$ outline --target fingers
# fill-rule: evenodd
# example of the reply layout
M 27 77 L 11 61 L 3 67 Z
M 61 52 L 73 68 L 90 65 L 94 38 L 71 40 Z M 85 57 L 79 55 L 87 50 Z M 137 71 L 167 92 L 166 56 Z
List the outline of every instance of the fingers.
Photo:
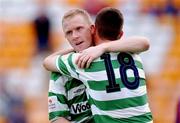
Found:
M 89 56 L 84 54 L 80 55 L 77 62 L 77 66 L 80 68 L 84 68 Z
M 90 57 L 90 55 L 89 57 L 88 55 L 84 57 L 80 65 L 80 68 L 85 68 L 88 61 Z
M 91 57 L 90 56 L 86 64 L 86 68 L 90 68 L 89 67 L 91 63 L 94 59 Z
M 81 52 L 76 61 L 75 62 L 79 68 L 89 68 L 90 65 L 93 60 L 95 59 L 92 54 L 90 54 L 86 52 Z
M 84 53 L 82 52 L 84 51 L 79 51 L 80 54 L 79 55 L 75 62 L 75 64 L 78 64 L 79 60 Z

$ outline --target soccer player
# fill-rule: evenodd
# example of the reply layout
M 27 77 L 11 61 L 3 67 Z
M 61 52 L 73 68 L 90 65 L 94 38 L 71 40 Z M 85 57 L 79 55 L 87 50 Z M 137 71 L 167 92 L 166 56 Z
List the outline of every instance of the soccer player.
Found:
M 84 49 L 86 48 L 84 47 L 88 47 L 92 45 L 92 43 L 86 43 L 86 40 L 82 39 L 83 36 L 87 37 L 87 39 L 92 39 L 88 36 L 86 35 L 89 33 L 85 33 L 85 35 L 78 35 L 78 36 L 76 35 L 80 33 L 78 32 L 85 32 L 90 29 L 90 25 L 88 26 L 87 20 L 81 14 L 77 14 L 76 12 L 76 15 L 72 15 L 72 13 L 70 17 L 67 13 L 68 16 L 64 16 L 68 18 L 64 18 L 63 28 L 65 33 L 65 35 L 68 40 L 74 48 L 76 50 L 78 45 L 80 50 Z M 76 72 L 73 69 L 68 71 L 67 69 L 72 69 L 69 67 L 72 67 L 76 65 L 74 64 L 73 66 L 68 66 L 68 64 L 70 64 L 72 65 L 71 56 L 75 54 L 71 54 L 69 58 L 68 58 L 70 62 L 71 63 L 64 63 L 60 60 L 60 62 L 58 62 L 63 64 L 60 65 L 66 69 L 64 70 L 63 70 L 62 74 L 70 75 L 71 73 L 69 72 Z M 131 45 L 132 46 L 136 43 L 134 43 L 131 38 L 131 41 L 133 42 L 129 42 L 131 44 L 126 46 L 128 51 L 131 51 L 130 48 L 132 48 Z M 108 46 L 109 43 L 106 43 L 106 44 L 98 45 L 103 47 L 102 49 L 104 50 L 101 51 L 105 51 L 103 48 L 107 49 L 106 48 L 106 45 Z M 52 70 L 58 70 L 52 65 L 49 65 L 51 66 L 47 69 L 51 69 L 52 66 L 53 66 Z M 52 55 L 48 58 L 50 59 L 56 57 L 57 53 L 56 55 Z M 131 50 L 139 52 L 142 51 L 143 47 L 141 50 L 137 51 L 138 47 L 136 50 L 134 50 L 135 48 Z M 120 43 L 120 40 L 114 47 L 119 43 L 120 44 L 124 44 L 122 43 Z M 122 49 L 119 50 L 125 51 L 126 51 L 126 50 L 122 48 Z M 69 37 L 77 37 L 73 39 Z M 46 58 L 46 63 L 49 62 Z M 77 72 L 78 74 L 78 70 L 81 70 L 77 68 Z M 128 46 L 130 46 L 131 47 L 128 49 L 128 48 Z M 72 33 L 77 33 L 75 34 L 70 34 Z M 75 75 L 74 77 L 75 77 L 79 78 Z M 85 83 L 87 87 L 87 85 L 89 84 Z M 120 45 L 119 46 L 118 48 L 122 46 Z M 101 64 L 98 65 L 100 65 L 99 67 L 101 67 Z M 98 71 L 98 68 L 96 65 L 97 69 Z M 128 43 L 128 40 L 127 41 L 126 43 Z M 100 47 L 97 48 L 100 49 Z M 90 66 L 89 70 L 91 68 Z M 90 89 L 89 86 L 88 89 Z M 90 32 L 92 31 L 87 31 Z M 63 55 L 62 58 L 64 57 Z M 94 64 L 93 62 L 92 65 Z M 97 79 L 99 78 L 94 78 Z M 80 40 L 79 38 L 80 36 Z M 121 41 L 123 42 L 123 40 Z M 82 48 L 83 46 L 84 48 Z M 67 56 L 66 54 L 65 56 Z M 65 65 L 67 64 L 67 66 Z M 84 80 L 83 82 L 85 82 Z M 67 22 L 69 23 L 66 23 Z M 88 44 L 90 45 L 87 45 Z M 59 68 L 59 65 L 58 66 Z M 88 93 L 89 95 L 89 92 Z M 90 101 L 91 103 L 91 100 Z
M 54 123 L 70 123 L 70 121 L 73 122 L 92 122 L 92 114 L 90 109 L 90 105 L 87 102 L 87 97 L 85 91 L 86 89 L 83 83 L 80 81 L 76 79 L 64 76 L 59 73 L 55 72 L 51 72 L 51 77 L 49 85 L 49 93 L 48 97 L 49 103 L 48 101 L 49 113 L 49 120 Z

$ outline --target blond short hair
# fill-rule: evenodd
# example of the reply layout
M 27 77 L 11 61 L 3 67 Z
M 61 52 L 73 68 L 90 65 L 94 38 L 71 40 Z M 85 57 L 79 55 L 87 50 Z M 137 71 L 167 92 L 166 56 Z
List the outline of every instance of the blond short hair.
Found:
M 87 20 L 88 24 L 91 24 L 89 25 L 93 24 L 92 20 L 90 16 L 87 11 L 83 10 L 84 9 L 74 8 L 76 9 L 72 9 L 65 13 L 62 19 L 62 27 L 63 25 L 63 24 L 65 20 L 65 19 L 73 17 L 76 15 L 81 15 Z

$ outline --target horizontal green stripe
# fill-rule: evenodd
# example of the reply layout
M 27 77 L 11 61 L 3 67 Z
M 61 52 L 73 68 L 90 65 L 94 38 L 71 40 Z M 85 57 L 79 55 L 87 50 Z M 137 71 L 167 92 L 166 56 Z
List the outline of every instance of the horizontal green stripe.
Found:
M 82 85 L 83 83 L 79 80 L 72 78 L 72 80 L 71 80 L 67 82 L 66 81 L 65 87 L 67 91 L 75 87 Z
M 50 79 L 56 81 L 61 75 L 62 77 L 62 74 L 58 72 L 51 72 L 51 76 Z
M 106 69 L 105 66 L 104 61 L 97 61 L 99 62 L 95 62 L 91 63 L 90 67 L 86 69 L 85 68 L 85 72 L 93 72 L 102 71 Z M 119 64 L 117 60 L 112 60 L 111 63 L 112 61 L 113 68 L 118 68 L 119 66 Z
M 95 62 L 91 63 L 90 67 L 85 69 L 85 72 L 96 72 L 106 70 L 105 66 L 104 61 L 97 61 L 99 62 Z M 116 60 L 112 60 L 111 62 L 114 69 L 117 68 L 121 67 L 120 66 L 119 62 Z M 136 60 L 135 61 L 135 66 L 138 68 L 143 69 L 142 63 Z
M 106 86 L 110 84 L 109 83 L 107 80 L 102 80 L 104 81 L 88 81 L 89 88 L 93 90 L 101 91 L 106 90 Z M 120 84 L 120 88 L 124 88 L 125 87 L 121 80 L 122 79 L 116 79 L 116 83 L 119 84 Z M 146 84 L 146 81 L 144 79 L 140 79 L 140 85 L 138 86 L 142 86 Z M 133 77 L 129 77 L 130 80 L 133 80 L 135 78 Z
M 145 105 L 147 102 L 147 96 L 146 94 L 142 96 L 128 98 L 122 99 L 113 100 L 112 102 L 112 100 L 108 101 L 99 101 L 95 100 L 90 97 L 89 100 L 89 101 L 91 105 L 93 104 L 101 110 L 107 111 L 110 110 L 122 109 L 139 106 Z
M 64 95 L 60 94 L 57 94 L 52 92 L 48 92 L 48 97 L 55 96 L 56 96 L 58 101 L 63 104 L 66 104 L 67 103 L 67 99 Z
M 146 123 L 152 121 L 152 117 L 151 113 L 146 113 L 142 115 L 141 115 L 128 118 L 123 118 L 119 119 L 110 117 L 109 116 L 99 115 L 94 115 L 94 119 L 96 122 L 97 123 Z
M 59 117 L 67 117 L 71 114 L 70 113 L 69 111 L 57 111 L 49 113 L 49 120 L 52 120 Z
M 58 62 L 58 66 L 63 73 L 67 75 L 71 75 L 70 74 L 65 64 L 61 58 L 63 57 L 59 57 Z
M 135 61 L 135 66 L 138 68 L 143 69 L 143 67 L 142 63 L 136 60 Z

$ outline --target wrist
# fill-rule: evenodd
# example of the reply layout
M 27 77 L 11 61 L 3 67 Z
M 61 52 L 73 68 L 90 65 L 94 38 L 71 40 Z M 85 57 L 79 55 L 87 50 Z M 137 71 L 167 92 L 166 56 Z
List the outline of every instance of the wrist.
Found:
M 103 43 L 101 47 L 102 51 L 104 52 L 108 52 L 108 45 L 107 47 L 106 43 Z

